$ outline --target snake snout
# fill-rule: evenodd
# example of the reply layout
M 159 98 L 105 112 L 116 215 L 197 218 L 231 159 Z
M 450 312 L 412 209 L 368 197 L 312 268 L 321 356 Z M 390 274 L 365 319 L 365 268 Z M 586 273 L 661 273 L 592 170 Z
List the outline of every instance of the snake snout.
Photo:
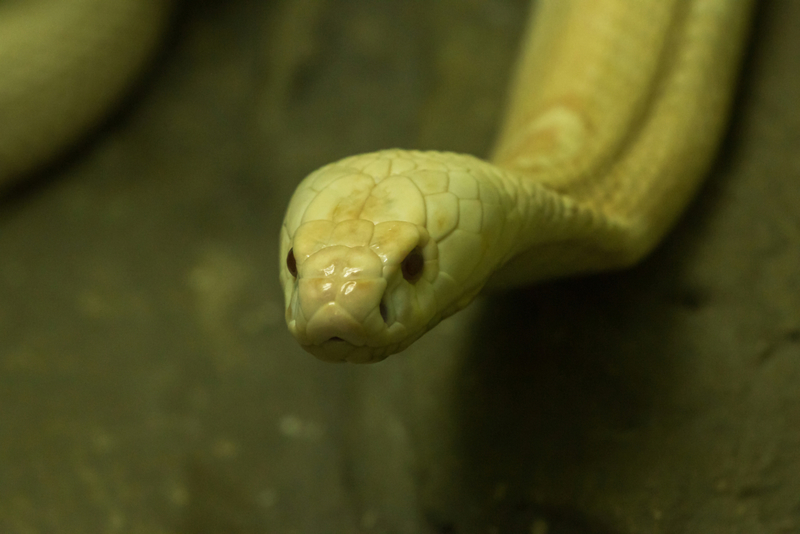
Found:
M 315 315 L 309 320 L 306 326 L 306 333 L 309 341 L 316 346 L 328 342 L 344 341 L 355 346 L 365 346 L 370 339 L 383 330 L 382 325 L 377 323 L 373 313 L 364 322 L 356 321 L 345 308 L 335 303 L 329 303 L 319 309 Z
M 310 257 L 300 266 L 297 284 L 297 308 L 296 319 L 297 335 L 303 345 L 340 353 L 348 347 L 378 346 L 386 330 L 385 311 L 382 305 L 387 284 L 381 275 L 381 264 L 379 258 L 366 247 L 331 246 L 318 252 Z
M 373 284 L 365 286 L 362 293 L 363 301 L 356 303 L 339 302 L 335 299 L 319 306 L 305 325 L 304 337 L 308 344 L 304 344 L 304 348 L 319 358 L 328 361 L 343 361 L 360 362 L 373 361 L 375 357 L 375 346 L 381 346 L 387 327 L 382 315 L 380 302 L 385 284 Z M 347 292 L 347 286 L 335 292 L 338 296 Z M 349 293 L 359 299 L 357 286 Z M 372 280 L 369 282 L 384 282 Z

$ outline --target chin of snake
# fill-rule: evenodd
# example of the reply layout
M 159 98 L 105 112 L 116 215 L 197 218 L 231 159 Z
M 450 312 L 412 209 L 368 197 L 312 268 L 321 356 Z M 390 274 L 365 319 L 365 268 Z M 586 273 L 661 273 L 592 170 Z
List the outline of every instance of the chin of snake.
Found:
M 545 279 L 630 266 L 648 253 L 667 232 L 697 190 L 722 137 L 754 4 L 751 0 L 540 0 L 534 3 L 496 145 L 488 161 L 469 155 L 430 151 L 386 150 L 346 158 L 313 172 L 301 182 L 290 201 L 280 233 L 279 265 L 288 327 L 304 349 L 325 361 L 376 362 L 404 349 L 439 322 L 467 305 L 484 287 L 517 286 Z M 117 103 L 151 56 L 169 22 L 173 2 L 166 0 L 7 0 L 0 4 L 0 188 L 35 170 L 79 140 Z

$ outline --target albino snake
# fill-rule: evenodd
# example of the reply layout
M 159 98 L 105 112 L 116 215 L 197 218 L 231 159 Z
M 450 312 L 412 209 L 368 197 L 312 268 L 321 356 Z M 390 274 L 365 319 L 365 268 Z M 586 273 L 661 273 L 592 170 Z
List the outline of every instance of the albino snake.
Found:
M 749 0 L 538 0 L 523 49 L 504 124 L 490 164 L 471 156 L 448 153 L 390 150 L 347 158 L 312 173 L 299 185 L 288 207 L 281 233 L 280 261 L 288 327 L 306 351 L 328 361 L 374 362 L 402 350 L 444 318 L 466 306 L 488 282 L 520 285 L 551 277 L 628 266 L 646 255 L 669 229 L 697 189 L 722 134 L 752 6 Z
M 628 266 L 646 255 L 669 229 L 697 189 L 708 168 L 723 131 L 753 5 L 752 0 L 539 0 L 536 4 L 492 164 L 464 154 L 389 150 L 347 158 L 312 173 L 300 184 L 290 202 L 281 231 L 279 260 L 288 327 L 305 349 L 325 361 L 375 362 L 403 349 L 443 319 L 467 305 L 485 285 L 520 285 L 547 278 Z M 170 12 L 167 0 L 7 0 L 0 5 L 0 186 L 28 172 L 79 139 L 118 98 L 154 47 Z

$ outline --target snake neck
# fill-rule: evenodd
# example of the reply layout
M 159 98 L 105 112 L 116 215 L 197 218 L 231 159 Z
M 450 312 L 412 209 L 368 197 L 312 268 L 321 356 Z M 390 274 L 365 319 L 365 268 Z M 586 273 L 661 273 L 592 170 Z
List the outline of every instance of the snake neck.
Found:
M 709 166 L 723 134 L 752 4 L 752 0 L 647 0 L 633 3 L 622 0 L 603 0 L 572 9 L 569 2 L 541 1 L 525 45 L 504 125 L 492 158 L 518 190 L 517 216 L 520 220 L 519 245 L 492 281 L 518 285 L 544 278 L 623 267 L 634 264 L 656 246 L 692 198 Z
M 566 276 L 578 273 L 599 271 L 630 264 L 640 255 L 632 243 L 635 232 L 624 220 L 611 217 L 595 208 L 534 179 L 525 173 L 510 171 L 495 167 L 503 184 L 501 190 L 508 208 L 505 212 L 502 237 L 496 240 L 493 256 L 497 259 L 486 285 L 491 288 L 501 288 L 519 286 L 546 279 Z

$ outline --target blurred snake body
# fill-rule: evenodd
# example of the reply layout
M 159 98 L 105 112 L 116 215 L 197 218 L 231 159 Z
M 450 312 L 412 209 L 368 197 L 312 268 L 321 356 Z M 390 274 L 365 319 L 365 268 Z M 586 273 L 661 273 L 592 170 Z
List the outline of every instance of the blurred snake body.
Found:
M 41 167 L 82 139 L 89 131 L 105 118 L 112 107 L 119 102 L 148 61 L 160 41 L 171 12 L 172 0 L 1 0 L 0 5 L 0 189 Z
M 444 318 L 463 308 L 487 285 L 523 285 L 547 278 L 628 266 L 646 255 L 670 228 L 697 189 L 708 168 L 723 132 L 753 3 L 744 0 L 538 0 L 523 46 L 507 112 L 490 164 L 473 156 L 450 153 L 388 150 L 347 158 L 317 170 L 300 183 L 287 209 L 281 233 L 280 264 L 288 327 L 306 351 L 329 361 L 375 362 L 402 350 Z
M 628 266 L 646 255 L 670 228 L 701 183 L 723 133 L 754 1 L 750 0 L 541 0 L 535 3 L 500 134 L 490 162 L 469 155 L 392 149 L 346 158 L 315 171 L 300 183 L 288 206 L 280 237 L 280 277 L 285 296 L 287 325 L 303 348 L 325 361 L 375 362 L 402 350 L 443 319 L 464 307 L 487 285 L 525 285 L 543 279 Z M 78 141 L 117 103 L 150 57 L 169 18 L 171 2 L 164 0 L 7 0 L 0 4 L 0 187 L 34 171 Z

